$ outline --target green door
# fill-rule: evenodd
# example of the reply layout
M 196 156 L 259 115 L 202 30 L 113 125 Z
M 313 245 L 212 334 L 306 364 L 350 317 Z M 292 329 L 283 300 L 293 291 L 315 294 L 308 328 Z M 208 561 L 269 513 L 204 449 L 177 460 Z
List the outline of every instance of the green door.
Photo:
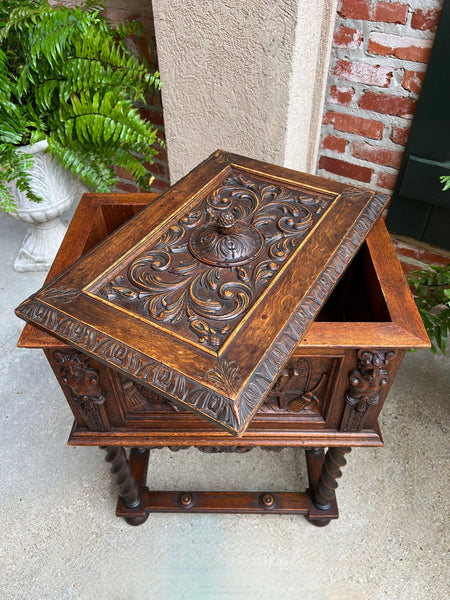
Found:
M 450 175 L 450 0 L 445 0 L 428 67 L 402 161 L 387 220 L 387 225 L 390 231 L 417 239 L 450 250 L 450 190 L 443 192 L 439 177 L 443 175 Z

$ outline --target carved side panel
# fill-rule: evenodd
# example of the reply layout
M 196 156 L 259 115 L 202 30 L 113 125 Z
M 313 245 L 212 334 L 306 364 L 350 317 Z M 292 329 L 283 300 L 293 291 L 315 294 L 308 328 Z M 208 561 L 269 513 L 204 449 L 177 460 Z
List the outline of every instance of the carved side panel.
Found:
M 333 365 L 334 359 L 329 357 L 315 357 L 313 358 L 298 358 L 292 359 L 274 385 L 264 404 L 260 408 L 258 414 L 272 414 L 276 413 L 293 414 L 314 412 L 320 414 L 324 403 L 327 384 Z M 191 413 L 146 387 L 122 376 L 120 382 L 125 409 L 127 415 L 147 413 Z M 211 374 L 211 381 L 218 381 L 226 391 L 231 385 L 231 375 L 226 378 L 219 370 Z M 228 369 L 233 373 L 233 369 Z
M 58 379 L 63 387 L 68 389 L 71 400 L 72 407 L 76 417 L 81 416 L 87 428 L 96 431 L 109 431 L 110 428 L 104 405 L 106 398 L 106 393 L 100 384 L 99 372 L 91 366 L 87 356 L 79 352 L 67 352 L 59 351 L 53 351 L 53 359 L 59 371 Z
M 362 428 L 365 416 L 370 407 L 377 405 L 380 399 L 380 392 L 389 382 L 389 362 L 395 357 L 395 352 L 390 350 L 371 351 L 365 350 L 359 350 L 357 354 L 357 368 L 353 370 L 349 373 L 349 386 L 345 395 L 346 406 L 341 425 L 341 431 L 358 431 Z

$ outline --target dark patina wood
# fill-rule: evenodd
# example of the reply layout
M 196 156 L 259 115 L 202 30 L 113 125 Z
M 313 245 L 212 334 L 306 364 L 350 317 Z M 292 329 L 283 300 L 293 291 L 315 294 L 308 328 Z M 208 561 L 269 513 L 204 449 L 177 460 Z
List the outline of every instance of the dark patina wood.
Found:
M 377 418 L 407 347 L 427 347 L 428 341 L 391 245 L 383 222 L 379 220 L 302 340 L 295 348 L 289 361 L 281 370 L 264 402 L 260 407 L 244 435 L 239 440 L 187 410 L 171 398 L 157 393 L 138 380 L 67 344 L 40 328 L 27 323 L 19 341 L 21 347 L 43 348 L 74 414 L 75 420 L 69 444 L 109 447 L 108 454 L 121 472 L 133 476 L 136 487 L 131 486 L 132 504 L 139 496 L 139 506 L 127 507 L 128 500 L 119 499 L 118 514 L 133 524 L 144 522 L 150 512 L 160 510 L 238 512 L 292 512 L 305 515 L 315 525 L 323 525 L 338 515 L 334 495 L 329 509 L 318 508 L 312 501 L 332 489 L 334 484 L 323 476 L 319 486 L 326 448 L 342 449 L 342 456 L 350 446 L 382 446 Z M 305 448 L 309 477 L 309 491 L 293 493 L 248 493 L 156 492 L 145 488 L 149 449 L 167 446 L 176 449 L 194 446 L 206 452 L 231 451 L 245 452 L 254 447 L 276 448 L 293 446 Z M 52 279 L 155 198 L 147 194 L 89 195 L 83 197 L 48 279 Z M 132 447 L 129 461 L 122 448 Z M 120 495 L 128 498 L 127 490 Z
M 128 460 L 124 447 L 115 446 L 102 448 L 106 451 L 105 461 L 111 464 L 110 472 L 115 476 L 116 482 L 120 487 L 119 499 L 119 503 L 132 514 L 124 515 L 127 522 L 131 525 L 135 526 L 143 524 L 146 520 L 148 516 L 148 512 L 143 512 L 144 504 L 142 487 L 146 481 L 149 451 L 143 448 L 133 448 L 130 452 L 130 456 Z
M 324 460 L 323 450 L 307 452 L 308 474 L 309 488 L 304 492 L 214 492 L 194 491 L 162 492 L 149 490 L 146 484 L 149 451 L 133 449 L 127 462 L 124 450 L 120 447 L 120 465 L 127 478 L 131 477 L 135 487 L 134 504 L 129 503 L 121 487 L 116 511 L 116 515 L 123 518 L 132 525 L 142 524 L 152 512 L 219 513 L 271 514 L 290 514 L 303 515 L 313 524 L 320 527 L 328 524 L 331 520 L 339 517 L 334 491 L 337 486 L 335 479 L 341 476 L 340 471 L 328 470 L 325 465 L 334 464 L 334 460 L 350 450 L 331 448 L 327 453 Z M 317 499 L 325 488 L 326 492 L 332 489 L 325 507 L 318 505 Z M 108 452 L 114 453 L 114 448 L 107 448 Z M 345 462 L 339 461 L 341 468 Z
M 16 312 L 19 316 L 50 331 L 73 346 L 233 434 L 242 436 L 289 358 L 386 205 L 388 196 L 329 182 L 279 167 L 218 151 L 136 217 L 72 267 L 19 306 Z

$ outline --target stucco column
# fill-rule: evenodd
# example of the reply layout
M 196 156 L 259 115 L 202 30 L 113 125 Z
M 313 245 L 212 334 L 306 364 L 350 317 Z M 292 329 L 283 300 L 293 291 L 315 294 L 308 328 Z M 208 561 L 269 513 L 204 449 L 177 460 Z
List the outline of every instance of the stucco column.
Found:
M 337 0 L 253 0 L 249 3 L 238 0 L 153 0 L 153 5 L 159 64 L 163 86 L 164 114 L 171 180 L 175 182 L 218 148 L 309 172 L 315 168 L 324 94 Z

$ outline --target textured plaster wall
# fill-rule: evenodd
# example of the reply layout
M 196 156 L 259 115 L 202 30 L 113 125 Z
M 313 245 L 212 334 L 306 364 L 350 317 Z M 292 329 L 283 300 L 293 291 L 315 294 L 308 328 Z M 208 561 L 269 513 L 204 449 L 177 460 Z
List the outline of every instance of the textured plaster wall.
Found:
M 297 7 L 297 0 L 246 2 L 239 0 L 155 0 L 153 4 L 159 63 L 163 87 L 162 95 L 165 117 L 171 179 L 176 181 L 217 148 L 275 162 L 282 162 L 284 150 L 284 131 L 286 127 L 292 52 L 294 42 Z
M 171 181 L 176 181 L 218 148 L 275 163 L 306 169 L 315 163 L 307 157 L 316 146 L 319 126 L 311 125 L 311 112 L 321 113 L 321 90 L 317 91 L 317 82 L 322 80 L 315 75 L 319 56 L 327 56 L 322 62 L 327 71 L 328 43 L 322 36 L 328 25 L 323 26 L 324 13 L 330 12 L 331 25 L 334 20 L 334 8 L 330 11 L 326 6 L 335 6 L 335 2 L 304 0 L 255 0 L 250 3 L 238 0 L 152 0 L 160 69 L 163 86 L 163 102 Z
M 284 166 L 310 173 L 315 173 L 328 72 L 337 0 L 299 0 L 298 6 L 294 52 L 293 52 L 287 127 L 286 126 Z

